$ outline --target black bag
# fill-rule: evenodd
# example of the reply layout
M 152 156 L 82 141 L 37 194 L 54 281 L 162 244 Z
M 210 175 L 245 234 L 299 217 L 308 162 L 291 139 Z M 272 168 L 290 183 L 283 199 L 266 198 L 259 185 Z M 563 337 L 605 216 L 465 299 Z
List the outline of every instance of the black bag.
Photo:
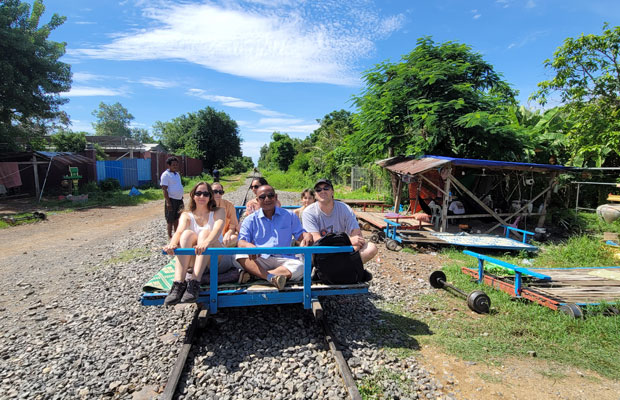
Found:
M 370 273 L 364 270 L 361 258 L 358 250 L 350 253 L 313 254 L 313 265 L 315 269 L 315 276 L 321 281 L 327 284 L 350 284 L 369 281 L 373 278 Z M 347 234 L 343 233 L 328 233 L 313 244 L 316 246 L 351 246 L 351 242 Z

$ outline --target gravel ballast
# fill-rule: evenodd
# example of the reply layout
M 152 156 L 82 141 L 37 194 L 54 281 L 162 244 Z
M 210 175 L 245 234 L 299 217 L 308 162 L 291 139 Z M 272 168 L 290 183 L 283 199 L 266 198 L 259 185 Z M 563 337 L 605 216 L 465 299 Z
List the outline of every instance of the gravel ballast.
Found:
M 7 284 L 2 294 L 2 302 L 13 301 L 20 307 L 0 307 L 0 399 L 68 399 L 93 398 L 148 399 L 161 393 L 181 347 L 185 329 L 192 318 L 194 306 L 182 305 L 170 308 L 141 306 L 138 300 L 142 285 L 169 260 L 157 250 L 166 243 L 164 219 L 160 217 L 135 227 L 125 234 L 87 248 L 68 244 L 66 251 L 37 257 L 33 262 L 32 254 L 4 259 L 0 264 L 24 262 L 24 276 L 16 277 L 15 283 Z M 344 399 L 347 395 L 332 357 L 310 312 L 299 305 L 221 309 L 198 338 L 192 350 L 177 394 L 179 399 Z M 329 323 L 342 346 L 359 388 L 377 385 L 381 398 L 389 399 L 418 399 L 451 398 L 414 356 L 396 357 L 389 349 L 395 347 L 415 348 L 416 344 L 390 322 L 382 308 L 385 303 L 415 300 L 415 296 L 429 290 L 425 281 L 405 288 L 382 280 L 378 262 L 372 261 L 366 267 L 375 275 L 369 296 L 334 297 L 322 300 Z M 43 285 L 27 276 L 32 270 L 39 278 L 51 264 L 62 265 L 66 273 L 45 279 L 59 281 L 58 285 Z M 278 192 L 281 204 L 299 204 L 299 193 Z M 235 204 L 241 204 L 247 186 L 224 196 Z

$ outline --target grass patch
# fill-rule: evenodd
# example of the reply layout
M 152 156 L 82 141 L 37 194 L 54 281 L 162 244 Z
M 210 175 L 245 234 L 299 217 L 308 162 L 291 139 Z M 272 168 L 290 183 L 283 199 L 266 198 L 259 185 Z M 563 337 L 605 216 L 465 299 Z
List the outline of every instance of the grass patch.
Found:
M 297 170 L 290 170 L 286 172 L 271 170 L 266 171 L 261 171 L 263 175 L 272 186 L 278 190 L 296 192 L 301 192 L 307 188 L 313 188 L 316 180 L 309 177 Z M 352 191 L 350 186 L 342 185 L 334 185 L 334 197 L 338 199 L 353 199 L 374 200 L 391 201 L 388 193 L 379 193 L 362 188 L 354 191 Z
M 477 375 L 483 380 L 490 383 L 502 383 L 502 379 L 501 376 L 487 373 L 478 372 Z
M 135 259 L 145 257 L 149 257 L 153 252 L 152 250 L 145 248 L 134 248 L 132 249 L 124 250 L 107 261 L 107 264 L 127 263 Z
M 451 250 L 443 253 L 451 258 L 451 262 L 443 268 L 448 280 L 463 291 L 484 290 L 491 298 L 493 314 L 486 316 L 478 316 L 469 312 L 463 300 L 450 295 L 442 290 L 421 298 L 417 308 L 426 309 L 432 307 L 439 311 L 433 315 L 421 314 L 416 316 L 431 327 L 434 335 L 418 337 L 421 342 L 439 346 L 463 359 L 479 362 L 501 363 L 508 357 L 528 357 L 528 351 L 536 351 L 538 358 L 576 367 L 589 369 L 612 379 L 620 379 L 620 360 L 616 355 L 620 342 L 620 317 L 592 313 L 584 320 L 577 320 L 534 303 L 515 301 L 507 294 L 476 283 L 460 271 L 461 265 L 477 268 L 477 260 Z M 591 253 L 587 248 L 597 243 L 594 238 L 580 237 L 561 245 L 543 247 L 541 255 L 531 260 L 535 266 L 570 267 L 600 265 L 607 256 L 598 256 L 594 262 L 590 259 Z M 513 263 L 519 259 L 515 256 L 503 255 L 497 257 Z M 463 311 L 451 313 L 449 322 L 442 310 L 452 310 L 454 307 Z
M 535 351 L 537 358 L 559 364 L 593 371 L 610 379 L 620 379 L 620 359 L 616 356 L 620 343 L 620 316 L 607 316 L 602 313 L 608 305 L 587 308 L 586 319 L 578 320 L 534 303 L 513 300 L 510 295 L 485 285 L 480 285 L 468 276 L 460 272 L 462 266 L 477 268 L 477 260 L 464 254 L 459 250 L 453 248 L 442 251 L 442 256 L 448 260 L 443 268 L 449 282 L 467 293 L 476 290 L 484 290 L 492 300 L 492 315 L 478 315 L 471 312 L 463 299 L 440 290 L 419 297 L 415 306 L 404 302 L 385 303 L 381 305 L 384 319 L 390 323 L 373 329 L 373 336 L 382 338 L 388 349 L 397 352 L 412 348 L 402 341 L 389 341 L 395 329 L 422 344 L 440 348 L 461 359 L 494 365 L 504 364 L 512 357 L 521 359 L 531 357 L 528 352 Z M 538 254 L 521 253 L 517 254 L 497 252 L 489 255 L 513 264 L 529 267 L 545 267 L 562 268 L 616 265 L 611 251 L 597 238 L 581 235 L 572 238 L 561 244 L 543 245 Z M 566 376 L 560 373 L 549 372 L 547 376 L 553 379 L 561 379 Z M 501 382 L 501 377 L 492 376 L 480 377 L 490 382 Z M 611 305 L 620 308 L 620 301 Z

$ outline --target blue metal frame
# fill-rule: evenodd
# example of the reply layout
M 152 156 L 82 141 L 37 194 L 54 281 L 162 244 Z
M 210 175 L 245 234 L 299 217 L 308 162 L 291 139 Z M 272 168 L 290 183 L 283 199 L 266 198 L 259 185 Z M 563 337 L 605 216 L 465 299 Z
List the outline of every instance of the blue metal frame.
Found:
M 468 250 L 464 250 L 463 253 L 478 259 L 478 283 L 482 283 L 484 278 L 484 261 L 487 261 L 493 264 L 498 265 L 511 270 L 515 271 L 515 296 L 520 298 L 522 287 L 522 276 L 523 274 L 537 278 L 544 281 L 550 281 L 551 277 L 531 270 L 526 268 L 520 267 L 498 259 L 477 253 Z
M 303 303 L 305 309 L 311 308 L 312 302 L 317 300 L 319 296 L 343 295 L 368 293 L 368 284 L 344 285 L 339 285 L 313 290 L 311 284 L 311 254 L 328 253 L 353 252 L 353 246 L 309 246 L 307 247 L 264 247 L 242 248 L 207 248 L 203 254 L 212 256 L 210 264 L 210 280 L 211 284 L 208 291 L 200 292 L 198 302 L 208 304 L 210 313 L 215 314 L 220 307 L 227 307 L 280 304 Z M 249 292 L 244 288 L 219 291 L 217 283 L 218 273 L 218 256 L 233 254 L 304 254 L 303 290 L 275 291 L 271 289 L 262 291 L 256 290 Z M 142 305 L 162 305 L 167 293 L 142 293 L 141 300 Z M 175 255 L 195 255 L 195 249 L 191 248 L 175 249 Z
M 235 209 L 237 216 L 238 221 L 241 217 L 246 208 L 246 206 L 235 206 Z M 285 205 L 286 206 L 281 206 L 281 208 L 288 209 L 294 209 L 302 207 L 298 205 L 293 206 L 289 206 Z
M 503 225 L 502 225 L 505 229 L 505 236 L 506 238 L 510 238 L 510 232 L 512 231 L 516 232 L 523 233 L 522 242 L 522 243 L 527 244 L 527 237 L 528 235 L 533 236 L 536 234 L 533 232 L 522 230 L 514 227 Z
M 386 237 L 394 240 L 401 244 L 406 240 L 400 235 L 397 230 L 402 225 L 387 218 L 383 220 L 388 224 L 384 229 Z M 527 241 L 528 234 L 532 236 L 536 233 L 507 226 L 503 226 L 506 230 L 505 238 L 512 240 L 509 236 L 511 230 L 512 231 L 523 233 L 523 237 L 521 241 L 524 244 L 528 244 Z M 535 246 L 529 245 L 532 248 L 526 249 L 520 248 L 518 249 L 510 247 L 510 248 L 501 246 L 493 245 L 477 245 L 474 247 L 485 248 L 503 249 L 514 250 L 527 250 L 536 251 L 537 249 Z
M 402 239 L 396 230 L 402 225 L 389 219 L 384 219 L 384 220 L 387 224 L 384 230 L 386 237 L 394 240 L 402 244 L 403 240 Z

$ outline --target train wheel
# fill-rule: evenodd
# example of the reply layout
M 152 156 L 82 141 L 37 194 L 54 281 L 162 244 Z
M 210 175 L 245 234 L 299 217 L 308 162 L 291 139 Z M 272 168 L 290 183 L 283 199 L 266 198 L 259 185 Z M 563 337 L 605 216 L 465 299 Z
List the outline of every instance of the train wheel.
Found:
M 439 270 L 431 273 L 430 278 L 429 276 L 429 281 L 432 287 L 438 289 L 443 288 L 446 281 L 446 276 L 444 272 Z
M 477 313 L 484 314 L 489 313 L 490 309 L 491 301 L 487 294 L 482 291 L 473 291 L 468 295 L 467 300 L 468 307 L 473 311 Z
M 385 243 L 386 244 L 386 248 L 392 251 L 398 251 L 399 247 L 399 243 L 396 240 L 392 239 L 387 239 Z
M 567 303 L 558 307 L 558 311 L 559 311 L 573 318 L 578 319 L 583 319 L 584 315 L 581 309 L 577 304 L 573 303 Z

